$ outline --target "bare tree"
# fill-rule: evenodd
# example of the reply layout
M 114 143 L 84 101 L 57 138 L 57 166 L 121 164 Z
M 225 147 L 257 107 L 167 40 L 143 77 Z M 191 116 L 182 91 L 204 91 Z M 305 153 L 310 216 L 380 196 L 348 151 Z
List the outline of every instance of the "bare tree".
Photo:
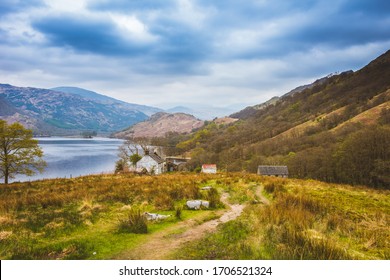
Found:
M 141 159 L 144 154 L 148 153 L 150 148 L 148 140 L 145 138 L 130 138 L 132 139 L 128 139 L 118 148 L 119 152 L 118 157 L 119 155 L 120 159 L 118 162 L 121 162 L 121 167 L 122 165 L 124 170 L 125 166 L 131 163 L 134 168 L 136 164 L 140 159 Z
M 130 156 L 135 154 L 142 155 L 148 152 L 149 150 L 149 142 L 144 138 L 130 138 L 132 139 L 127 139 L 119 148 L 119 157 L 123 159 L 127 160 L 131 157 Z

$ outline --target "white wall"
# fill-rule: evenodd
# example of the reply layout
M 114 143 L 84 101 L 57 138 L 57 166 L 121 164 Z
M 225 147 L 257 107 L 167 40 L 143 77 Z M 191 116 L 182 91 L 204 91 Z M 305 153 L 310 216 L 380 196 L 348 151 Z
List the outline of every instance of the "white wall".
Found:
M 154 169 L 155 174 L 161 174 L 162 172 L 162 164 L 159 165 L 157 162 L 148 155 L 144 155 L 141 160 L 137 162 L 137 170 L 140 170 L 144 168 L 150 173 L 154 166 Z

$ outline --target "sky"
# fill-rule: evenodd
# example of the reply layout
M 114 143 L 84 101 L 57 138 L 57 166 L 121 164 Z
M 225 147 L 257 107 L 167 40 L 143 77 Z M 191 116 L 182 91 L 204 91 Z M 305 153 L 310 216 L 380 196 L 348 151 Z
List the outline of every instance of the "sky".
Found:
M 251 0 L 242 1 L 226 0 L 11 0 L 0 0 L 0 82 L 20 86 L 47 88 L 62 86 L 74 86 L 84 88 L 128 102 L 167 108 L 180 105 L 191 106 L 205 104 L 217 107 L 243 107 L 264 102 L 274 96 L 280 96 L 298 86 L 310 83 L 317 79 L 332 73 L 359 69 L 390 48 L 390 0 Z

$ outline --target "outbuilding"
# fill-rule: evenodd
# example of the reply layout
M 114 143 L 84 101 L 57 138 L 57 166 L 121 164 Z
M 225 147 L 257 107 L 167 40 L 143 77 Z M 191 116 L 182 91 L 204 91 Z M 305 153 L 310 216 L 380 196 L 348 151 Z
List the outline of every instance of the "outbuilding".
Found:
M 202 173 L 214 174 L 217 173 L 217 168 L 216 164 L 203 164 L 201 169 Z
M 259 175 L 268 176 L 273 176 L 287 178 L 288 176 L 288 170 L 287 166 L 274 166 L 264 165 L 260 165 L 259 167 L 258 165 L 258 170 L 257 174 Z
M 167 172 L 178 171 L 185 171 L 186 169 L 186 165 L 187 163 L 191 158 L 169 156 L 168 155 L 165 159 L 166 165 L 166 170 Z

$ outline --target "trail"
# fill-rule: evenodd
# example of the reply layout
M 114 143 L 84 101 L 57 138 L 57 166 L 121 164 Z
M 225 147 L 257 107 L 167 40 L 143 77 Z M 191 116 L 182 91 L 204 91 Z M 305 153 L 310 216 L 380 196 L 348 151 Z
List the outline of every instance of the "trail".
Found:
M 221 201 L 226 205 L 228 209 L 220 210 L 215 213 L 218 215 L 222 215 L 217 219 L 208 221 L 202 224 L 198 225 L 196 221 L 192 219 L 180 222 L 176 225 L 168 230 L 156 233 L 151 236 L 146 243 L 142 244 L 130 251 L 123 252 L 113 258 L 118 259 L 154 260 L 160 260 L 167 259 L 169 254 L 181 247 L 184 244 L 201 238 L 210 233 L 215 231 L 218 225 L 236 219 L 242 212 L 245 205 L 235 204 L 230 204 L 228 201 L 228 194 L 224 193 L 221 198 Z
M 270 203 L 270 202 L 262 193 L 263 189 L 264 189 L 263 185 L 259 185 L 261 186 L 258 186 L 255 193 L 258 199 L 260 199 L 260 201 L 262 204 L 269 205 Z
M 169 259 L 169 255 L 173 252 L 177 250 L 186 243 L 200 239 L 210 233 L 215 232 L 218 225 L 235 219 L 240 216 L 245 206 L 242 204 L 230 204 L 228 201 L 228 194 L 224 193 L 221 198 L 221 201 L 226 205 L 227 209 L 216 211 L 217 216 L 222 215 L 217 219 L 208 221 L 199 225 L 196 221 L 192 219 L 180 222 L 167 230 L 160 232 L 151 235 L 147 242 L 140 245 L 134 249 L 122 252 L 114 257 L 114 259 L 152 260 L 160 260 Z M 256 191 L 256 196 L 265 204 L 269 204 L 269 201 L 261 194 L 262 188 L 258 187 Z

